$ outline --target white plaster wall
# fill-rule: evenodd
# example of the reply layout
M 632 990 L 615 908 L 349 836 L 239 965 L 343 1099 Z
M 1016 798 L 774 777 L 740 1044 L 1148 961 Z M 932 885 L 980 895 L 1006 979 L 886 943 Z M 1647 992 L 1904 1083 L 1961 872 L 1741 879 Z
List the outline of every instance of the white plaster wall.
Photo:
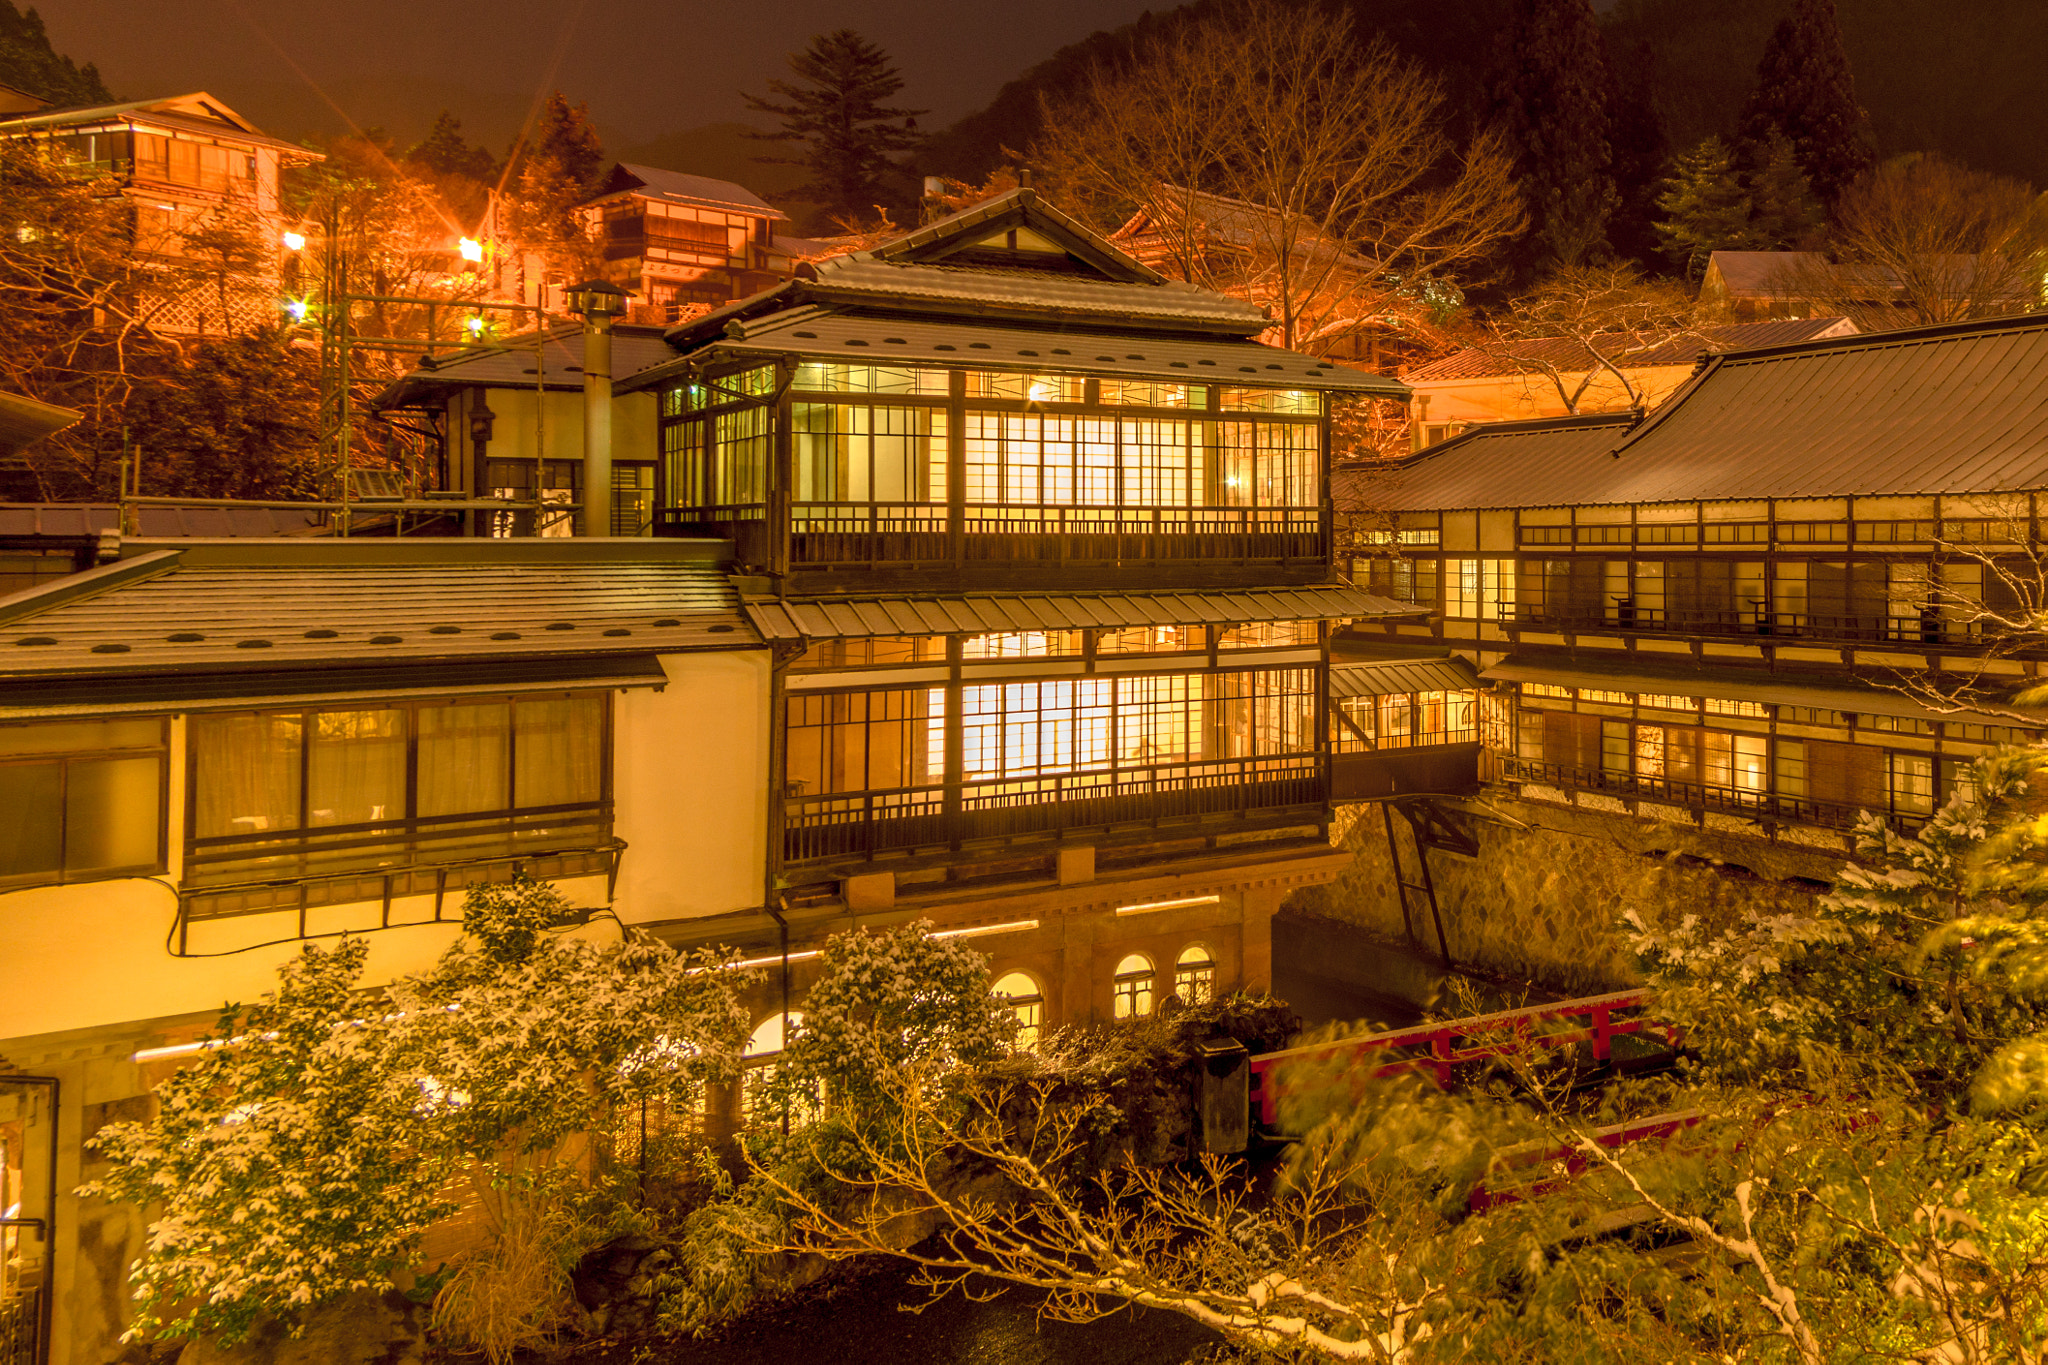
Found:
M 528 390 L 492 388 L 486 398 L 494 417 L 486 458 L 499 459 L 532 458 L 536 449 L 535 392 Z M 656 397 L 653 393 L 632 393 L 613 397 L 613 459 L 643 462 L 657 458 Z M 583 395 L 579 392 L 550 391 L 543 395 L 542 421 L 537 434 L 542 459 L 581 459 L 583 454 Z M 459 428 L 451 428 L 451 440 L 459 440 L 466 452 L 471 447 L 465 415 Z
M 714 915 L 761 906 L 763 898 L 769 734 L 769 653 L 758 651 L 667 655 L 662 661 L 670 683 L 661 691 L 637 689 L 621 694 L 616 708 L 615 833 L 627 843 L 614 908 L 623 922 L 642 923 Z

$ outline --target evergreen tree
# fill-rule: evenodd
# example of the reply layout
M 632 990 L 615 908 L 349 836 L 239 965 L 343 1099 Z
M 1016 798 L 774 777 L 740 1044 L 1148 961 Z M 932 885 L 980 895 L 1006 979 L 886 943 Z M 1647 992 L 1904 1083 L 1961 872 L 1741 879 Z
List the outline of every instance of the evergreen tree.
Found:
M 1619 202 L 1610 221 L 1609 242 L 1619 256 L 1653 268 L 1661 246 L 1656 230 L 1657 202 L 1669 159 L 1669 146 L 1656 103 L 1656 63 L 1647 43 L 1638 43 L 1625 62 L 1608 62 L 1614 76 L 1610 101 L 1612 168 Z
M 750 109 L 781 119 L 781 130 L 761 138 L 791 145 L 795 155 L 757 158 L 767 163 L 802 166 L 810 178 L 793 196 L 816 204 L 834 222 L 863 220 L 880 208 L 902 207 L 907 197 L 905 168 L 895 157 L 919 144 L 915 118 L 922 112 L 887 104 L 904 86 L 887 54 L 850 29 L 816 36 L 807 50 L 791 55 L 788 64 L 797 81 L 770 80 L 769 97 L 745 96 Z
M 1797 0 L 1793 13 L 1776 27 L 1759 63 L 1757 81 L 1740 120 L 1740 144 L 1746 168 L 1756 172 L 1767 164 L 1772 136 L 1781 136 L 1791 143 L 1799 166 L 1830 213 L 1843 191 L 1875 164 L 1867 130 L 1867 116 L 1857 102 L 1852 74 L 1839 29 L 1834 0 Z
M 72 59 L 54 52 L 41 19 L 34 7 L 22 13 L 11 0 L 0 0 L 0 83 L 51 101 L 57 107 L 110 103 L 113 98 L 92 63 L 80 69 Z
M 1752 234 L 1761 249 L 1796 249 L 1811 245 L 1824 228 L 1825 215 L 1799 162 L 1793 145 L 1781 135 L 1772 137 L 1759 166 L 1748 178 Z
M 426 137 L 406 152 L 405 159 L 438 176 L 462 176 L 484 183 L 494 181 L 499 169 L 497 161 L 484 147 L 470 145 L 462 135 L 460 119 L 443 109 Z
M 1591 0 L 1515 0 L 1493 81 L 1491 109 L 1512 150 L 1532 224 L 1522 263 L 1525 269 L 1544 259 L 1568 267 L 1607 249 L 1609 221 L 1617 205 L 1611 123 L 1612 85 Z
M 1757 248 L 1751 227 L 1752 199 L 1737 169 L 1733 153 L 1719 138 L 1711 138 L 1679 157 L 1657 205 L 1665 216 L 1654 225 L 1667 256 L 1680 266 L 1689 282 L 1702 276 L 1710 256 L 1715 250 L 1748 250 Z
M 521 244 L 546 256 L 552 273 L 566 281 L 594 273 L 600 262 L 574 214 L 574 208 L 589 196 L 606 163 L 601 142 L 588 114 L 587 102 L 572 106 L 559 91 L 549 97 L 523 150 L 515 145 L 512 161 L 517 168 L 508 196 L 506 223 Z

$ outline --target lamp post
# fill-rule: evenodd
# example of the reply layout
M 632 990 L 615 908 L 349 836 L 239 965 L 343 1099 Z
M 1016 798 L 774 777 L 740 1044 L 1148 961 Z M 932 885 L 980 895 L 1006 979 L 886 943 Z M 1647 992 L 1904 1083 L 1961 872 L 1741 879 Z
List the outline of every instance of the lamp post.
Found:
M 604 536 L 612 533 L 612 397 L 611 342 L 613 322 L 624 313 L 629 292 L 607 281 L 593 278 L 567 290 L 568 310 L 582 318 L 584 331 L 584 430 L 582 508 L 579 518 L 582 534 Z

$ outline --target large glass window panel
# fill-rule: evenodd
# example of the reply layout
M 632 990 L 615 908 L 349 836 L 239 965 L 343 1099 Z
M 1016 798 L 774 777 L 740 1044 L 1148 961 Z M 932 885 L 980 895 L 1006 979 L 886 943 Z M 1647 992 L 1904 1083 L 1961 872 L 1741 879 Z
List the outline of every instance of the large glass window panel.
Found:
M 786 703 L 786 795 L 794 796 L 925 787 L 941 781 L 944 769 L 944 691 L 935 687 L 867 692 L 790 695 Z
M 1109 765 L 1114 681 L 1109 679 L 1079 679 L 967 687 L 962 690 L 963 769 L 968 781 L 1080 771 Z
M 765 502 L 772 412 L 767 406 L 753 406 L 719 414 L 714 420 L 714 442 L 712 503 L 719 505 L 750 505 Z
M 516 768 L 512 793 L 517 807 L 528 808 L 588 803 L 600 800 L 603 792 L 604 714 L 602 697 L 566 697 L 521 700 L 514 705 Z
M 62 762 L 55 761 L 0 764 L 0 810 L 7 814 L 0 822 L 0 877 L 12 878 L 57 873 L 62 864 L 64 814 Z
M 897 665 L 945 661 L 947 644 L 944 636 L 875 636 L 824 640 L 809 646 L 791 666 L 792 671 L 811 671 L 840 668 Z
M 972 636 L 963 642 L 962 656 L 966 659 L 1017 659 L 1079 656 L 1083 651 L 1084 632 L 1077 630 L 1033 630 Z
M 1310 415 L 1320 412 L 1318 395 L 1313 391 L 1242 388 L 1226 388 L 1221 391 L 1219 406 L 1227 410 L 1235 410 Z
M 932 409 L 819 403 L 793 405 L 791 418 L 794 441 L 795 489 L 797 502 L 943 503 L 946 498 L 946 413 Z
M 1119 764 L 1138 765 L 1186 761 L 1201 756 L 1204 691 L 1202 675 L 1169 675 L 1118 680 L 1117 753 Z
M 796 389 L 823 392 L 943 397 L 949 392 L 948 372 L 944 370 L 815 362 L 804 362 L 798 366 L 794 383 Z
M 1312 508 L 1319 504 L 1317 472 L 1320 433 L 1313 425 L 1246 421 L 1202 423 L 1201 481 L 1207 505 L 1288 508 Z
M 151 867 L 157 863 L 161 839 L 161 761 L 156 755 L 73 759 L 67 766 L 65 789 L 65 870 L 67 874 Z
M 152 718 L 140 719 L 90 719 L 0 727 L 0 756 L 85 752 L 131 748 L 155 748 L 163 744 L 162 721 Z
M 1085 400 L 1085 379 L 1080 376 L 1063 374 L 969 371 L 965 377 L 966 395 L 971 398 L 991 398 L 1038 403 L 1078 403 Z
M 418 816 L 430 817 L 504 810 L 512 803 L 509 782 L 511 723 L 511 704 L 503 702 L 422 707 L 418 714 Z
M 364 824 L 404 819 L 406 810 L 407 725 L 404 711 L 396 709 L 320 712 L 312 716 L 308 760 L 307 821 L 310 826 Z
M 194 831 L 201 838 L 260 834 L 298 829 L 300 816 L 303 718 L 295 713 L 195 716 L 189 723 L 189 746 L 195 773 Z
M 1183 422 L 1125 418 L 1118 426 L 1120 442 L 1121 501 L 1126 506 L 1153 507 L 1176 507 L 1190 505 L 1190 474 L 1189 425 Z

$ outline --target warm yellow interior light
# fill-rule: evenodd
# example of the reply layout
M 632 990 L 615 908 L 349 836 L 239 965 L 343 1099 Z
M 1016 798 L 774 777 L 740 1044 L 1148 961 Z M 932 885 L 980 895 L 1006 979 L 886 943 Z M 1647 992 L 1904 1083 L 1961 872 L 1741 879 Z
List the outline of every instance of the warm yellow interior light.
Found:
M 1203 896 L 1191 897 L 1128 905 L 1117 907 L 1115 914 L 1124 915 L 1218 903 L 1221 899 L 1220 895 L 1211 894 Z

